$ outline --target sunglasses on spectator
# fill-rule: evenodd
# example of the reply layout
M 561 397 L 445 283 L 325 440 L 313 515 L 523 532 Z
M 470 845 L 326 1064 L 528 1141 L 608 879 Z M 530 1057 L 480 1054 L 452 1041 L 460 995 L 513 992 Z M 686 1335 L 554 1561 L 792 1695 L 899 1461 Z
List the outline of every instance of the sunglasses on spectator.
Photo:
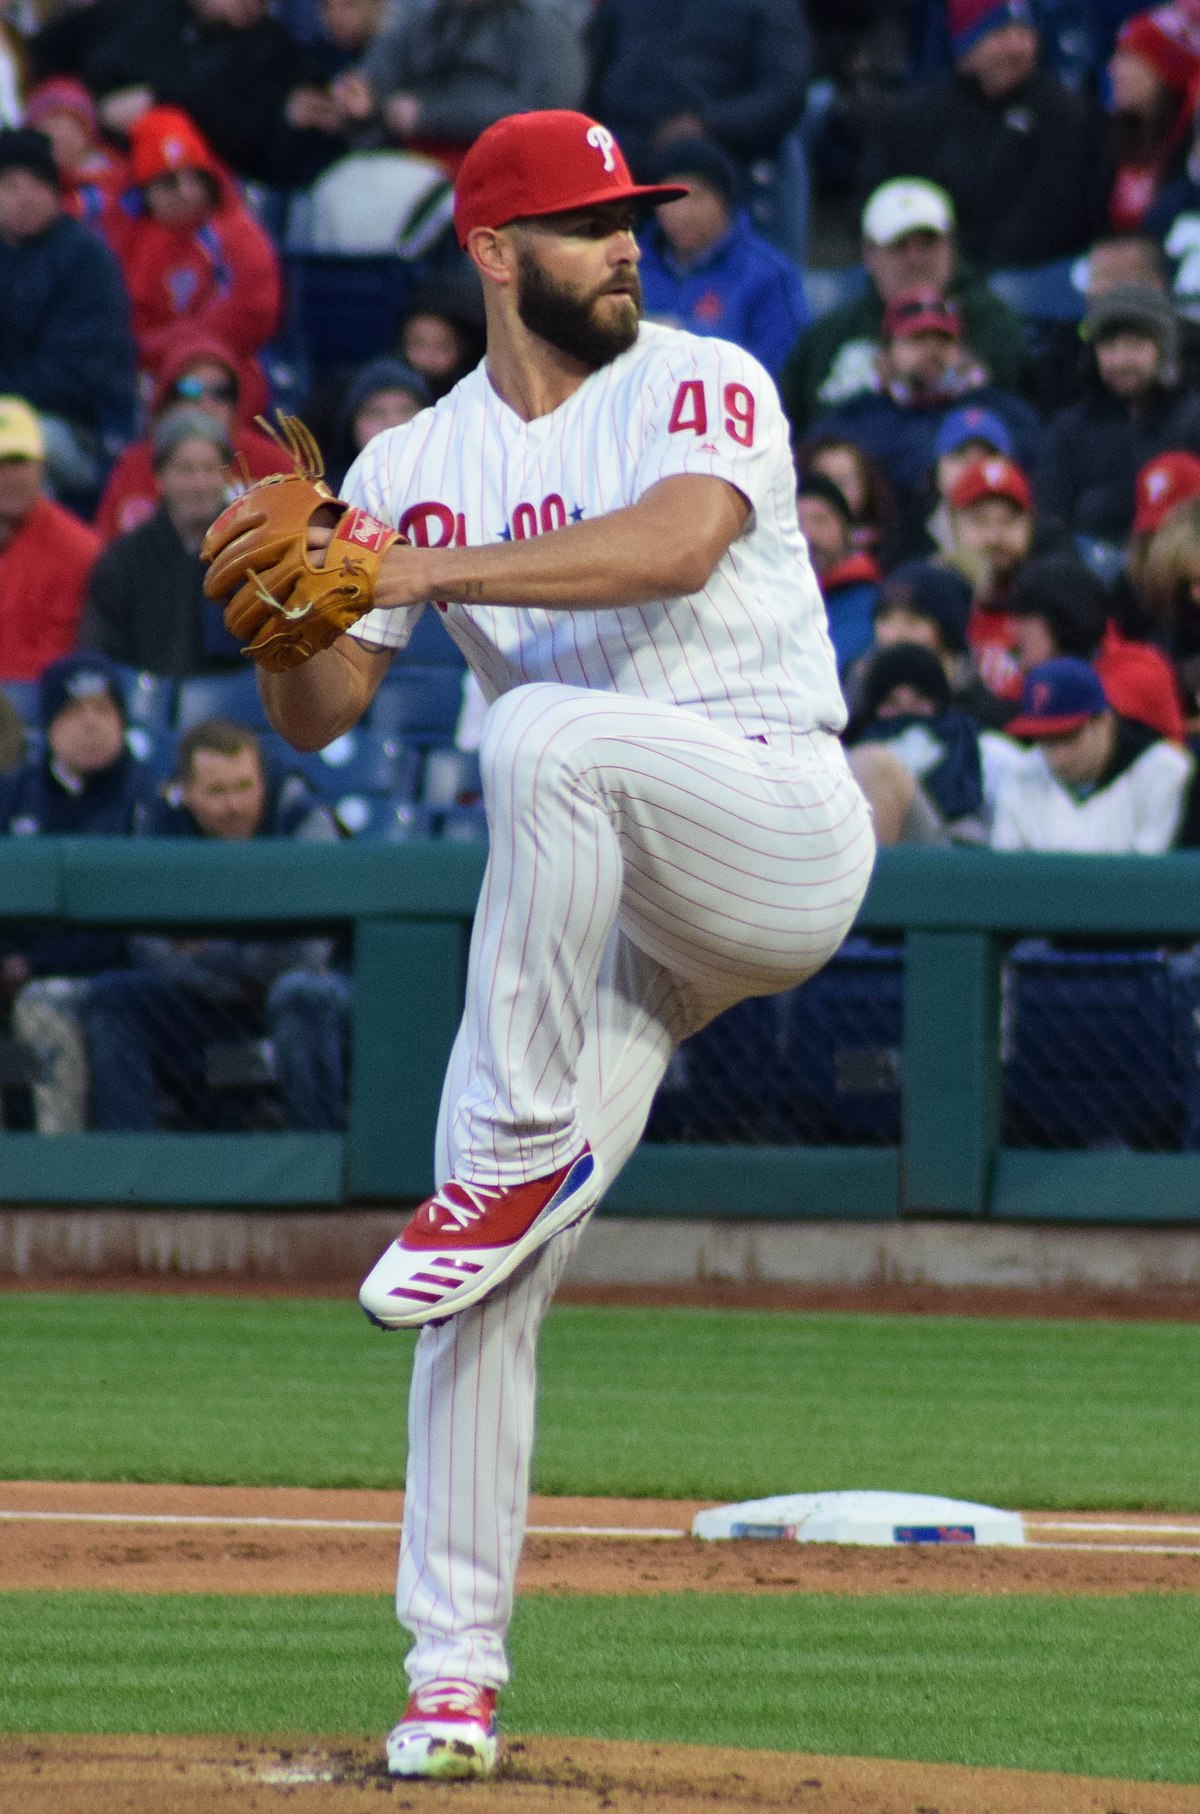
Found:
M 211 383 L 206 383 L 197 378 L 183 377 L 173 385 L 172 393 L 175 398 L 181 400 L 194 400 L 204 398 L 230 403 L 236 403 L 238 395 L 237 385 L 232 379 Z

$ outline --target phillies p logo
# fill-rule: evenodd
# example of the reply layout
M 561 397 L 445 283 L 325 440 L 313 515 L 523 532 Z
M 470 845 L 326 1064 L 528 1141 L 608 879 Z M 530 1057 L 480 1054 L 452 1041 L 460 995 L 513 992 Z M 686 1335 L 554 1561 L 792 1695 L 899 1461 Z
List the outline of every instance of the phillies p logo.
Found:
M 606 127 L 597 124 L 590 127 L 586 135 L 586 143 L 602 153 L 604 171 L 611 173 L 615 171 L 614 149 L 615 143 L 613 135 Z

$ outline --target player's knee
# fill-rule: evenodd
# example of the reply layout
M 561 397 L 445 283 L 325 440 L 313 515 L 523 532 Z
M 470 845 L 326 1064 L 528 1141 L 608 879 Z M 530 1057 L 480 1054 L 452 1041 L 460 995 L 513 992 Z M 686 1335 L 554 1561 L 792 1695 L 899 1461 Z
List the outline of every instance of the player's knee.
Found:
M 572 690 L 558 685 L 521 686 L 501 696 L 487 712 L 479 754 L 481 773 L 489 800 L 502 797 L 496 789 L 549 788 L 579 741 L 577 716 L 573 709 Z

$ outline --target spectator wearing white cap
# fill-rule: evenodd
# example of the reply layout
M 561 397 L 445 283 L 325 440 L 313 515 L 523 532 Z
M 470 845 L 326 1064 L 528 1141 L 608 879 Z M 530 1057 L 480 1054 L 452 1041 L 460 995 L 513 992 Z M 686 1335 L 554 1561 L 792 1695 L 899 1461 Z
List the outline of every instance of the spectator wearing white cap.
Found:
M 817 319 L 800 337 L 787 360 L 779 384 L 795 437 L 801 438 L 818 414 L 877 384 L 876 363 L 885 308 L 913 290 L 932 290 L 956 304 L 966 344 L 997 385 L 1009 390 L 1017 387 L 1026 357 L 1020 320 L 957 252 L 954 205 L 944 190 L 924 180 L 902 177 L 885 182 L 869 197 L 862 215 L 862 261 L 868 281 L 861 294 Z
M 1029 0 L 947 0 L 953 70 L 910 89 L 878 110 L 867 138 L 860 175 L 864 191 L 894 175 L 921 176 L 944 187 L 954 200 L 962 246 L 969 256 L 993 268 L 1033 266 L 1084 251 L 1106 223 L 1110 173 L 1103 112 L 1091 97 L 1075 93 L 1039 66 L 1040 44 Z

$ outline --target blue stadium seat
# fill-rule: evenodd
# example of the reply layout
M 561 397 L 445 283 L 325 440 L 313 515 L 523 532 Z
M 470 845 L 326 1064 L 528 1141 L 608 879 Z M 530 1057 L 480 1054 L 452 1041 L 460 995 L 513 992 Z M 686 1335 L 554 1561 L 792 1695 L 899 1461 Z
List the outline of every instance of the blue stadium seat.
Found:
M 1043 940 L 1024 940 L 1014 948 L 1005 967 L 1003 1030 L 1006 1141 L 1036 1148 L 1171 1149 L 1181 1143 L 1184 1092 L 1180 1039 L 1186 1032 L 1188 972 L 1162 950 L 1064 951 Z M 1196 1083 L 1189 1084 L 1193 1128 L 1199 1126 Z M 1190 984 L 1191 1000 L 1200 1005 L 1193 958 Z
M 149 731 L 163 731 L 173 726 L 175 719 L 177 683 L 172 679 L 124 664 L 117 664 L 120 673 L 128 721 L 132 725 L 144 726 Z
M 436 816 L 435 828 L 436 835 L 446 842 L 486 845 L 488 838 L 488 826 L 485 812 L 481 802 L 469 804 L 458 804 L 448 808 Z
M 388 671 L 369 709 L 367 721 L 373 728 L 423 744 L 452 742 L 462 703 L 463 672 L 454 667 L 419 667 L 400 660 Z
M 169 727 L 153 727 L 134 722 L 129 725 L 126 734 L 126 742 L 136 756 L 148 764 L 157 780 L 165 781 L 174 774 L 178 738 L 177 733 Z
M 278 735 L 270 732 L 263 737 L 264 753 L 276 769 L 301 772 L 326 800 L 333 802 L 352 794 L 378 794 L 400 801 L 413 801 L 417 796 L 421 765 L 420 752 L 391 734 L 360 725 L 317 752 L 299 752 Z
M 1065 259 L 1034 267 L 991 272 L 987 280 L 989 288 L 1027 322 L 1077 322 L 1082 320 L 1086 304 L 1085 296 L 1073 280 L 1075 259 Z
M 432 837 L 434 830 L 430 815 L 423 806 L 397 800 L 390 794 L 364 792 L 350 792 L 335 802 L 334 809 L 339 822 L 347 833 L 355 840 L 394 843 L 424 840 Z
M 824 315 L 862 295 L 868 285 L 864 268 L 858 265 L 844 268 L 808 270 L 804 271 L 804 287 L 809 306 L 815 316 Z
M 6 681 L 0 684 L 0 690 L 6 695 L 17 710 L 23 722 L 30 727 L 37 727 L 39 723 L 39 682 L 35 681 Z
M 435 608 L 428 608 L 419 618 L 405 649 L 398 659 L 399 665 L 412 665 L 420 667 L 451 667 L 461 672 L 466 664 L 462 652 L 446 632 L 442 613 Z
M 422 775 L 420 796 L 424 804 L 434 809 L 446 810 L 458 806 L 477 806 L 481 800 L 482 787 L 478 754 L 446 746 L 430 749 L 426 756 Z
M 285 255 L 287 306 L 286 340 L 298 342 L 314 368 L 356 364 L 393 351 L 409 285 L 409 274 L 403 262 L 394 256 L 351 256 L 335 254 L 290 252 Z
M 213 718 L 228 718 L 262 733 L 270 728 L 259 696 L 254 668 L 249 664 L 243 669 L 234 669 L 226 673 L 187 678 L 179 683 L 175 713 L 175 728 L 185 732 L 198 722 Z

